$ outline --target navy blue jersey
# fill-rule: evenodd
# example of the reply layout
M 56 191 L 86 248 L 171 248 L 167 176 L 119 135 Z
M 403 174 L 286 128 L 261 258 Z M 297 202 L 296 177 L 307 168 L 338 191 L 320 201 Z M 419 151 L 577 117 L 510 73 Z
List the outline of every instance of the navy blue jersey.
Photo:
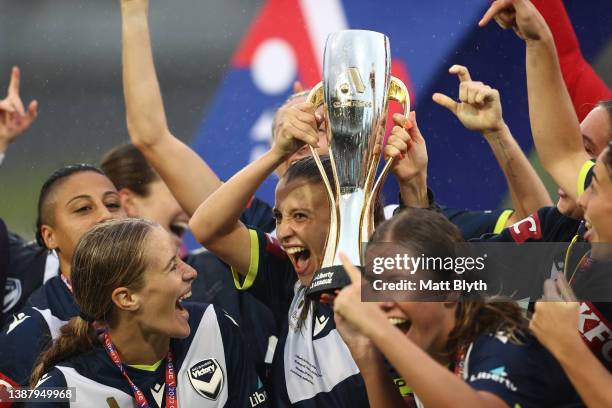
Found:
M 180 407 L 268 407 L 267 393 L 257 375 L 245 348 L 239 328 L 222 310 L 210 305 L 186 303 L 185 307 L 189 312 L 190 335 L 184 339 L 172 339 L 170 344 L 177 372 L 177 396 Z M 134 407 L 133 393 L 128 383 L 99 344 L 88 352 L 71 357 L 59 363 L 41 378 L 37 387 L 76 387 L 76 402 L 63 404 L 64 407 L 101 407 L 105 406 Z M 144 394 L 151 407 L 165 407 L 165 361 L 157 367 L 149 367 L 149 370 L 126 366 L 128 375 Z M 61 404 L 46 404 L 36 403 L 30 405 L 36 408 L 61 407 Z
M 9 239 L 8 232 L 6 226 L 0 217 L 0 298 L 4 299 L 5 286 L 8 273 L 9 257 Z M 0 308 L 0 328 L 3 324 L 4 318 L 4 313 L 3 308 Z
M 434 193 L 429 187 L 427 192 L 428 196 L 429 208 L 440 212 L 448 219 L 459 228 L 463 238 L 466 240 L 479 237 L 484 234 L 493 233 L 497 234 L 504 228 L 508 220 L 514 211 L 511 209 L 487 210 L 473 210 L 454 208 L 441 205 L 436 203 Z M 406 207 L 400 195 L 399 200 L 400 204 L 392 207 L 394 212 L 398 211 Z
M 270 309 L 249 292 L 240 291 L 235 288 L 231 271 L 229 267 L 213 254 L 203 249 L 189 254 L 184 261 L 198 271 L 198 276 L 192 284 L 192 296 L 190 300 L 195 302 L 212 303 L 224 309 L 239 325 L 244 333 L 249 334 L 245 338 L 246 344 L 250 354 L 256 365 L 257 371 L 261 378 L 266 381 L 271 362 L 272 352 L 268 353 L 268 349 L 275 346 L 278 334 L 274 317 Z
M 59 266 L 59 262 L 55 253 L 39 246 L 34 242 L 27 242 L 16 234 L 8 232 L 8 269 L 6 273 L 6 280 L 3 286 L 4 290 L 2 311 L 5 317 L 9 316 L 22 308 L 31 294 L 47 280 L 58 273 Z
M 504 335 L 500 333 L 496 335 L 481 335 L 469 346 L 465 355 L 459 363 L 461 377 L 475 390 L 488 392 L 497 396 L 507 403 L 508 407 L 574 407 L 583 405 L 577 393 L 557 361 L 533 336 L 522 336 L 520 345 L 513 343 Z
M 336 329 L 332 309 L 326 305 L 306 302 L 304 296 L 305 288 L 300 285 L 292 265 L 277 241 L 269 235 L 254 229 L 248 229 L 251 236 L 251 261 L 247 275 L 242 281 L 235 275 L 237 288 L 247 289 L 268 306 L 276 318 L 280 333 L 279 341 L 272 364 L 271 383 L 271 401 L 274 406 L 319 407 L 368 407 L 368 401 L 364 382 L 348 349 Z M 303 319 L 301 318 L 304 307 L 308 308 Z
M 452 208 L 444 206 L 440 206 L 440 211 L 454 224 L 458 227 L 464 239 L 468 240 L 473 238 L 477 238 L 485 234 L 493 233 L 496 234 L 502 231 L 505 227 L 508 220 L 512 215 L 514 211 L 511 209 L 485 210 L 472 210 Z
M 241 215 L 240 220 L 243 224 L 253 226 L 267 233 L 272 232 L 276 227 L 276 222 L 272 211 L 272 207 L 267 203 L 261 200 L 256 197 L 252 197 Z
M 8 317 L 5 325 L 0 334 L 0 375 L 5 381 L 13 386 L 26 385 L 29 380 L 30 373 L 41 351 L 48 345 L 52 338 L 56 338 L 62 325 L 71 318 L 78 315 L 79 310 L 73 299 L 72 295 L 61 279 L 57 276 L 48 281 L 31 296 L 26 306 L 18 312 Z

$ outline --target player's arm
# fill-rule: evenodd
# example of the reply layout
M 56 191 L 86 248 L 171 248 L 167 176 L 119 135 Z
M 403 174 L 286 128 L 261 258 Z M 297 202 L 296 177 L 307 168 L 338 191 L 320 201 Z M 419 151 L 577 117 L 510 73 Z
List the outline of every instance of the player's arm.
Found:
M 293 113 L 284 124 L 283 132 L 268 152 L 239 172 L 215 191 L 208 199 L 201 204 L 193 215 L 189 223 L 191 230 L 198 241 L 243 276 L 247 275 L 250 263 L 250 251 L 246 250 L 251 244 L 250 234 L 248 230 L 239 220 L 242 213 L 248 202 L 265 179 L 285 160 L 306 143 L 317 146 L 318 137 L 313 104 L 306 102 L 291 107 Z
M 400 190 L 401 206 L 419 208 L 425 208 L 429 207 L 427 184 L 427 172 L 428 158 L 425 140 L 418 127 L 416 119 L 416 112 L 412 111 L 408 118 L 400 114 L 393 114 L 393 120 L 395 125 L 384 149 L 385 158 L 394 160 L 391 170 L 399 185 Z
M 413 399 L 405 400 L 400 394 L 397 387 L 389 376 L 388 370 L 385 366 L 382 355 L 369 338 L 351 328 L 349 325 L 339 314 L 335 314 L 334 317 L 337 329 L 350 351 L 353 358 L 360 371 L 365 383 L 369 402 L 372 407 L 409 407 Z
M 141 151 L 147 160 L 160 175 L 187 214 L 191 215 L 202 201 L 221 185 L 220 180 L 200 156 L 188 146 L 172 135 L 168 127 L 160 89 L 155 70 L 151 46 L 148 18 L 148 0 L 121 0 L 122 15 L 123 65 L 123 79 L 127 126 L 132 143 Z
M 578 330 L 579 324 L 580 306 L 562 274 L 556 281 L 547 280 L 544 285 L 544 300 L 535 304 L 535 312 L 530 323 L 530 328 L 538 339 L 556 358 L 586 405 L 591 408 L 608 407 L 612 406 L 612 375 L 600 362 L 588 348 L 582 339 Z
M 397 328 L 389 323 L 385 315 L 376 304 L 361 301 L 361 273 L 345 259 L 343 263 L 347 272 L 351 278 L 352 284 L 342 289 L 334 301 L 334 311 L 339 314 L 355 329 L 372 340 L 375 345 L 384 355 L 420 399 L 424 406 L 439 407 L 472 407 L 507 408 L 508 406 L 500 397 L 488 392 L 480 392 L 475 390 L 454 374 L 435 360 L 408 338 Z
M 555 181 L 571 198 L 576 199 L 579 173 L 582 167 L 589 157 L 584 148 L 577 117 L 562 76 L 552 35 L 542 16 L 528 0 L 495 0 L 479 24 L 484 25 L 494 17 L 505 28 L 513 28 L 517 35 L 526 41 L 526 64 L 530 122 L 535 145 L 542 165 Z
M 531 0 L 535 6 L 542 15 L 551 30 L 559 59 L 561 71 L 579 121 L 582 121 L 597 102 L 612 98 L 612 92 L 584 58 L 572 24 L 566 11 L 562 0 Z
M 440 93 L 436 93 L 432 96 L 434 101 L 450 110 L 467 129 L 480 132 L 489 144 L 504 175 L 512 198 L 514 213 L 510 220 L 510 224 L 523 218 L 542 207 L 553 205 L 544 185 L 511 133 L 503 118 L 500 95 L 498 91 L 481 82 L 473 81 L 467 68 L 460 65 L 454 65 L 449 69 L 449 73 L 457 75 L 460 81 L 459 90 L 459 103 L 449 97 Z

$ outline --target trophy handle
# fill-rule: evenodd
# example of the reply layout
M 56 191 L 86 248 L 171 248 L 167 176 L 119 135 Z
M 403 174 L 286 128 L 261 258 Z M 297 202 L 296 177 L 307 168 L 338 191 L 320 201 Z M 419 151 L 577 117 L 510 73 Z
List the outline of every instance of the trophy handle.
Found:
M 324 182 L 327 193 L 330 206 L 330 226 L 325 246 L 326 250 L 322 262 L 322 266 L 328 266 L 332 265 L 334 260 L 339 237 L 338 224 L 339 217 L 337 204 L 334 191 L 330 182 L 327 177 L 319 155 L 316 149 L 309 145 L 310 150 Z M 324 94 L 323 82 L 320 82 L 312 88 L 307 98 L 307 102 L 314 104 L 315 110 L 325 103 Z M 333 158 L 330 151 L 330 159 L 333 165 Z M 328 244 L 333 242 L 333 246 Z
M 390 82 L 388 95 L 388 99 L 395 101 L 399 103 L 403 106 L 404 110 L 404 115 L 408 116 L 410 109 L 410 97 L 407 88 L 403 82 L 399 79 L 393 76 L 390 78 Z
M 391 159 L 386 162 L 381 172 L 372 189 L 370 196 L 367 201 L 366 212 L 368 222 L 362 223 L 361 238 L 362 242 L 367 242 L 374 231 L 374 214 L 373 209 L 375 201 L 378 196 L 386 177 L 389 172 L 394 160 Z M 410 97 L 406 86 L 401 80 L 391 75 L 388 94 L 388 99 L 398 102 L 403 106 L 404 112 L 404 116 L 408 116 L 410 109 Z

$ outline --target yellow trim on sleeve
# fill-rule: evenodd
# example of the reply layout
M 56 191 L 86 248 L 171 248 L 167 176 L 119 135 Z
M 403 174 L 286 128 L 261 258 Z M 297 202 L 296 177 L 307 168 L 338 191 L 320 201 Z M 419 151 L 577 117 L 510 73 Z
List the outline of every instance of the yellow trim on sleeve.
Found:
M 130 367 L 138 369 L 147 371 L 154 372 L 158 369 L 161 364 L 163 360 L 164 359 L 162 359 L 151 365 L 129 365 Z
M 587 160 L 583 165 L 579 173 L 577 184 L 577 187 L 578 197 L 584 193 L 585 189 L 585 182 L 589 171 L 595 164 L 592 160 Z
M 249 229 L 250 239 L 250 258 L 249 269 L 247 274 L 242 284 L 240 282 L 242 277 L 231 267 L 233 277 L 235 286 L 239 290 L 248 290 L 252 285 L 257 275 L 259 260 L 259 251 L 258 236 L 256 230 Z
M 493 231 L 494 234 L 498 234 L 502 232 L 505 227 L 508 220 L 512 215 L 515 211 L 512 209 L 507 209 L 502 212 L 498 218 Z

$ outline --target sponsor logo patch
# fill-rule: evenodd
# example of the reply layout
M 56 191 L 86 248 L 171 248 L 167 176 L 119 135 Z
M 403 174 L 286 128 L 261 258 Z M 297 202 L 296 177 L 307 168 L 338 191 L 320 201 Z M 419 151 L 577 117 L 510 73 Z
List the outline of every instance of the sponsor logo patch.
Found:
M 197 392 L 206 399 L 217 400 L 224 385 L 224 376 L 223 371 L 216 359 L 212 358 L 198 362 L 189 369 L 189 378 L 192 385 Z
M 16 305 L 21 297 L 22 293 L 22 287 L 21 282 L 19 279 L 8 277 L 5 283 L 5 293 L 3 301 L 3 307 L 2 309 L 3 313 L 6 313 Z
M 504 366 L 502 366 L 491 370 L 488 372 L 480 372 L 476 374 L 472 374 L 469 379 L 469 382 L 473 382 L 481 380 L 490 381 L 496 382 L 503 385 L 512 392 L 516 392 L 518 389 L 508 377 L 507 373 Z

